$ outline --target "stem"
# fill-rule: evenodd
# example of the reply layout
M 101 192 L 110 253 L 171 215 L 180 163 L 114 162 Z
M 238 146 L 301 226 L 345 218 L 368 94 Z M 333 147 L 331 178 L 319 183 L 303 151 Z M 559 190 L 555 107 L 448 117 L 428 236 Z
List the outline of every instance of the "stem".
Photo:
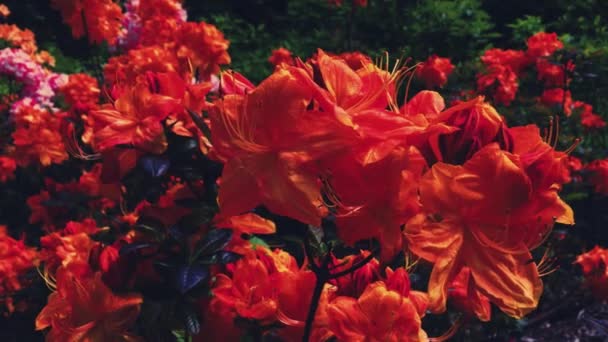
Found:
M 343 271 L 337 273 L 331 274 L 328 267 L 331 260 L 331 251 L 326 254 L 321 266 L 315 264 L 309 244 L 305 243 L 305 252 L 310 262 L 311 269 L 312 269 L 316 276 L 316 281 L 307 316 L 302 341 L 307 342 L 309 341 L 316 312 L 318 308 L 320 299 L 325 283 L 332 279 L 335 279 L 349 274 L 364 266 L 373 259 L 379 250 L 375 250 L 369 255 L 358 263 Z
M 316 312 L 318 308 L 320 299 L 324 285 L 330 278 L 329 268 L 328 267 L 331 260 L 331 250 L 326 254 L 320 266 L 315 263 L 312 251 L 306 240 L 304 244 L 306 256 L 308 258 L 311 268 L 316 276 L 316 281 L 307 316 L 302 341 L 307 342 L 309 341 Z
M 304 333 L 302 341 L 307 342 L 309 341 L 316 312 L 318 308 L 320 299 L 324 285 L 327 280 L 327 272 L 323 278 L 320 274 L 317 274 L 317 278 L 311 301 L 306 320 Z
M 378 251 L 379 250 L 375 250 L 362 260 L 358 263 L 345 270 L 330 275 L 328 279 L 335 279 L 349 274 L 364 266 L 372 260 L 376 255 Z

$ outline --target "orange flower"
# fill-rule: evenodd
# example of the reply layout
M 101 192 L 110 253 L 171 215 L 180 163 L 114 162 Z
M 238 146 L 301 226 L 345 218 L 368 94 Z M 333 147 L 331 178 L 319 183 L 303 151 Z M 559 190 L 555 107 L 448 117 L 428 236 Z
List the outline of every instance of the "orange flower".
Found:
M 228 51 L 229 41 L 225 39 L 223 34 L 214 25 L 203 22 L 197 23 L 188 22 L 181 25 L 176 37 L 176 48 L 178 58 L 186 60 L 196 69 L 198 69 L 200 79 L 204 80 L 208 80 L 211 75 L 219 72 L 219 66 L 231 63 L 231 60 Z
M 0 4 L 0 15 L 4 17 L 5 18 L 9 16 L 11 12 L 10 12 L 9 8 L 5 5 L 4 4 Z
M 56 285 L 57 290 L 49 296 L 47 305 L 41 311 L 36 320 L 36 330 L 51 328 L 46 337 L 46 341 L 136 341 L 140 339 L 128 332 L 139 314 L 142 297 L 138 294 L 116 295 L 102 282 L 100 273 L 87 276 L 77 276 L 66 269 L 62 269 L 57 275 Z
M 89 272 L 89 256 L 91 251 L 95 244 L 90 238 L 88 234 L 84 232 L 75 234 L 62 236 L 61 234 L 55 232 L 42 237 L 41 240 L 41 258 L 45 263 L 45 268 L 46 272 L 52 275 L 61 267 L 66 268 L 70 268 L 73 273 L 77 268 L 80 274 L 84 274 Z
M 275 223 L 270 220 L 265 219 L 253 213 L 247 213 L 245 214 L 231 217 L 227 219 L 221 219 L 221 217 L 216 217 L 216 227 L 221 228 L 228 228 L 233 229 L 234 233 L 230 242 L 226 249 L 231 250 L 237 253 L 245 254 L 247 250 L 251 249 L 251 243 L 247 240 L 243 239 L 243 235 L 250 234 L 274 234 L 276 231 Z
M 608 250 L 596 246 L 595 248 L 588 252 L 578 256 L 575 263 L 579 264 L 582 268 L 586 284 L 590 289 L 595 297 L 601 301 L 608 299 Z
M 174 52 L 167 50 L 160 46 L 151 46 L 147 47 L 143 47 L 130 50 L 128 53 L 110 58 L 104 67 L 103 73 L 105 82 L 109 85 L 126 83 L 131 84 L 135 83 L 137 77 L 144 74 L 149 71 L 162 73 L 165 72 L 177 72 L 181 74 L 186 74 L 187 70 L 181 68 L 180 64 Z
M 12 134 L 13 142 L 15 146 L 12 156 L 19 166 L 26 166 L 32 164 L 39 164 L 44 166 L 48 166 L 53 163 L 59 164 L 68 158 L 68 155 L 60 131 L 61 120 L 65 113 L 51 113 L 47 110 L 43 109 L 36 105 L 32 106 L 24 104 L 18 107 L 17 111 L 13 115 L 17 127 Z
M 406 221 L 419 212 L 420 206 L 417 193 L 417 182 L 426 164 L 423 157 L 415 148 L 406 149 L 398 147 L 380 161 L 363 166 L 350 155 L 346 154 L 341 158 L 333 160 L 330 171 L 334 175 L 330 180 L 332 191 L 336 193 L 339 205 L 336 217 L 336 223 L 339 237 L 348 244 L 352 245 L 361 240 L 375 238 L 380 242 L 381 250 L 380 260 L 387 262 L 402 249 L 402 239 L 401 228 Z
M 77 74 L 70 74 L 68 81 L 64 86 L 60 88 L 60 92 L 64 97 L 66 101 L 72 108 L 72 109 L 78 113 L 82 112 L 86 113 L 88 110 L 96 108 L 99 101 L 100 90 L 96 79 L 84 73 Z
M 120 5 L 110 0 L 51 0 L 52 7 L 60 11 L 64 22 L 70 26 L 72 30 L 72 35 L 76 38 L 87 37 L 89 42 L 98 44 L 107 41 L 110 45 L 114 45 L 121 29 L 121 22 L 123 15 Z
M 319 107 L 330 115 L 334 115 L 341 122 L 345 125 L 353 127 L 353 119 L 356 115 L 369 110 L 384 110 L 393 99 L 395 75 L 391 75 L 370 63 L 355 71 L 341 58 L 328 56 L 323 50 L 319 49 L 314 64 L 320 74 L 322 87 L 315 83 L 310 73 L 301 68 L 291 68 L 295 76 L 303 83 L 307 84 L 313 93 L 313 97 L 319 102 Z
M 443 87 L 447 82 L 448 77 L 453 71 L 454 67 L 449 58 L 444 58 L 433 55 L 420 65 L 416 71 L 416 75 L 425 82 L 427 88 Z
M 30 30 L 26 29 L 23 30 L 16 26 L 17 25 L 0 24 L 0 39 L 5 40 L 12 46 L 20 49 L 32 56 L 34 55 L 38 48 L 36 42 L 34 33 Z
M 327 308 L 330 331 L 340 340 L 353 341 L 427 341 L 427 335 L 421 327 L 421 318 L 424 314 L 424 305 L 406 295 L 391 289 L 384 282 L 380 281 L 369 285 L 358 299 L 350 297 L 338 297 L 331 301 Z
M 484 295 L 477 289 L 474 281 L 471 276 L 471 270 L 467 267 L 463 267 L 457 276 L 454 278 L 449 287 L 449 300 L 452 305 L 461 312 L 468 316 L 475 316 L 480 320 L 486 322 L 491 319 L 491 305 L 488 297 Z
M 491 105 L 485 102 L 481 96 L 472 100 L 458 104 L 436 115 L 431 121 L 431 125 L 439 127 L 436 133 L 421 141 L 418 146 L 430 165 L 438 161 L 454 164 L 461 164 L 470 159 L 473 154 L 486 145 L 492 142 L 499 142 L 501 146 L 508 149 L 510 141 L 504 120 Z M 447 131 L 441 127 L 446 125 L 454 127 L 457 130 Z
M 542 285 L 536 265 L 530 262 L 531 258 L 530 249 L 536 247 L 549 232 L 555 222 L 573 224 L 573 212 L 557 195 L 558 183 L 547 185 L 552 178 L 534 172 L 539 168 L 552 166 L 551 159 L 556 158 L 550 151 L 539 154 L 543 157 L 535 157 L 538 145 L 533 143 L 529 145 L 521 139 L 513 149 L 517 154 L 502 151 L 496 142 L 485 146 L 462 166 L 437 163 L 420 181 L 420 191 L 422 204 L 429 216 L 419 215 L 407 223 L 405 232 L 411 251 L 423 258 L 435 264 L 429 282 L 430 310 L 434 312 L 445 312 L 449 284 L 464 266 L 470 268 L 471 276 L 477 289 L 486 296 L 504 312 L 514 317 L 522 317 L 536 307 L 542 290 Z
M 117 145 L 131 145 L 152 153 L 162 153 L 166 147 L 167 143 L 161 122 L 169 115 L 177 110 L 178 104 L 176 100 L 166 96 L 152 94 L 145 83 L 139 83 L 124 92 L 112 105 L 108 104 L 97 110 L 91 111 L 90 115 L 94 122 L 94 145 L 98 151 L 103 151 Z
M 259 320 L 263 322 L 272 322 L 276 319 L 277 302 L 274 292 L 269 271 L 264 262 L 257 257 L 255 252 L 250 252 L 237 262 L 234 267 L 232 278 L 222 274 L 216 275 L 216 281 L 212 289 L 214 298 L 233 310 L 238 316 L 250 319 Z
M 228 95 L 216 103 L 216 107 L 210 112 L 213 148 L 218 158 L 226 162 L 221 179 L 218 200 L 222 217 L 235 216 L 248 211 L 261 204 L 276 214 L 287 216 L 309 224 L 318 225 L 325 213 L 320 193 L 321 184 L 310 163 L 321 155 L 335 150 L 334 144 L 337 129 L 314 112 L 307 111 L 311 95 L 309 89 L 301 84 L 287 70 L 283 69 L 273 74 L 246 96 L 236 95 Z

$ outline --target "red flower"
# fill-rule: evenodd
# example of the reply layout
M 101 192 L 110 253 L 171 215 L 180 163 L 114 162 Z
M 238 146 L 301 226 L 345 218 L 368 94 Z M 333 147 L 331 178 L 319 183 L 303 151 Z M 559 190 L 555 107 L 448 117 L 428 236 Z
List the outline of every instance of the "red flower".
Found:
M 589 181 L 594 187 L 594 191 L 601 194 L 608 195 L 608 159 L 604 159 L 602 160 L 596 160 L 588 164 L 585 168 L 589 173 Z
M 231 63 L 231 59 L 227 51 L 229 45 L 229 41 L 225 39 L 223 33 L 213 25 L 204 22 L 196 23 L 187 22 L 181 25 L 176 37 L 176 51 L 177 57 L 184 61 L 189 61 L 193 68 L 198 69 L 200 79 L 204 80 L 208 80 L 211 74 L 216 74 L 219 70 L 219 66 Z
M 74 38 L 88 37 L 89 42 L 99 44 L 106 40 L 111 46 L 115 44 L 121 29 L 121 23 L 123 15 L 120 5 L 110 0 L 52 0 L 51 3 L 54 8 L 60 11 L 64 22 L 71 27 Z
M 546 87 L 564 87 L 565 75 L 564 67 L 561 65 L 555 64 L 545 59 L 537 59 L 536 65 L 538 76 L 538 80 L 543 81 Z
M 268 62 L 275 66 L 275 67 L 285 65 L 294 65 L 294 60 L 292 54 L 288 49 L 282 47 L 280 48 L 272 51 L 272 55 L 268 58 Z
M 477 84 L 477 88 L 479 92 L 483 92 L 489 90 L 496 103 L 502 104 L 508 106 L 515 98 L 518 88 L 518 81 L 516 73 L 509 67 L 497 64 L 488 67 L 487 73 L 478 75 Z
M 524 51 L 516 50 L 505 50 L 494 48 L 485 51 L 483 56 L 480 58 L 486 66 L 497 66 L 497 65 L 510 68 L 516 75 L 519 75 L 525 67 L 529 65 L 531 61 L 529 57 L 527 57 Z
M 582 268 L 586 284 L 590 289 L 595 297 L 599 300 L 604 300 L 608 299 L 608 250 L 596 246 L 595 248 L 588 252 L 578 256 L 575 263 L 579 264 Z
M 453 71 L 454 67 L 449 58 L 438 57 L 437 55 L 432 55 L 417 68 L 416 75 L 423 80 L 428 88 L 443 87 L 447 82 L 448 77 Z
M 528 38 L 527 43 L 528 48 L 527 53 L 531 58 L 546 57 L 550 56 L 556 51 L 564 47 L 563 43 L 559 40 L 556 33 L 550 33 L 540 32 Z
M 11 298 L 12 294 L 21 289 L 26 282 L 25 274 L 34 267 L 38 265 L 38 255 L 34 248 L 29 247 L 25 245 L 23 240 L 15 240 L 8 234 L 6 226 L 0 225 L 0 303 L 5 302 L 10 313 L 14 310 Z
M 564 89 L 560 88 L 554 88 L 552 89 L 546 89 L 543 93 L 540 98 L 540 102 L 545 105 L 551 107 L 563 108 L 563 112 L 569 117 L 572 112 L 572 101 L 571 94 L 569 90 L 564 91 Z
M 56 291 L 49 295 L 48 302 L 39 314 L 36 320 L 36 330 L 51 328 L 46 337 L 47 341 L 116 341 L 137 341 L 137 337 L 128 332 L 139 314 L 142 297 L 138 294 L 116 295 L 102 282 L 100 273 L 84 276 L 76 275 L 63 268 L 57 275 L 56 282 Z
M 90 115 L 94 122 L 94 145 L 97 150 L 104 151 L 117 145 L 132 145 L 138 148 L 154 153 L 162 153 L 166 147 L 166 140 L 161 122 L 169 115 L 179 110 L 178 103 L 175 99 L 165 96 L 150 93 L 147 84 L 139 83 L 127 90 L 112 104 L 106 104 L 99 109 L 91 112 Z
M 3 183 L 14 178 L 14 173 L 15 171 L 17 166 L 15 160 L 12 158 L 4 156 L 0 156 L 0 183 Z

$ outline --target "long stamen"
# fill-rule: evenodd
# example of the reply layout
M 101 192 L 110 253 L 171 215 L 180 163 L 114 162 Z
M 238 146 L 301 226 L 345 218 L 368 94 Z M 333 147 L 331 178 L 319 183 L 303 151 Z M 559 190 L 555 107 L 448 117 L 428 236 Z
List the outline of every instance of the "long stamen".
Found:
M 555 135 L 554 142 L 552 146 L 555 149 L 559 140 L 560 122 L 559 118 L 557 115 L 555 118 Z
M 539 276 L 543 277 L 555 272 L 559 269 L 559 265 L 554 265 L 558 258 L 549 256 L 551 252 L 550 248 L 547 248 L 543 254 L 540 261 L 537 263 L 537 267 Z
M 564 152 L 564 153 L 569 154 L 573 152 L 578 146 L 581 143 L 582 139 L 580 138 L 576 138 L 570 147 L 567 148 Z
M 49 290 L 54 291 L 56 290 L 56 279 L 50 274 L 46 268 L 42 271 L 39 267 L 35 267 L 38 273 L 41 277 L 44 280 L 45 284 Z
M 421 63 L 417 63 L 409 69 L 408 70 L 408 71 L 411 70 L 411 73 L 406 86 L 403 103 L 407 103 L 407 101 L 409 97 L 409 92 L 411 84 L 412 81 L 415 74 L 415 70 L 421 65 Z M 409 115 L 409 111 L 404 114 Z
M 554 118 L 552 116 L 549 122 L 548 133 L 547 139 L 545 141 L 549 144 L 551 144 L 553 137 L 553 129 L 554 124 L 553 122 Z

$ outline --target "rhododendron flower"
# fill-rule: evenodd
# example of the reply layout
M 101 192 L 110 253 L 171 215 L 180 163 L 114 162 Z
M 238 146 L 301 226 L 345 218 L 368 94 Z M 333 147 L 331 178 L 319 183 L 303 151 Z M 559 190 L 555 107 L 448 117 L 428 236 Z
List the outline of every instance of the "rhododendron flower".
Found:
M 97 150 L 103 151 L 117 145 L 130 145 L 152 153 L 162 153 L 166 147 L 166 140 L 161 122 L 169 115 L 177 111 L 179 102 L 170 97 L 151 93 L 146 84 L 139 83 L 127 90 L 112 104 L 103 105 L 100 109 L 91 111 L 90 115 L 94 122 L 94 145 Z
M 51 5 L 61 13 L 64 22 L 70 26 L 72 30 L 72 35 L 76 38 L 80 38 L 86 36 L 91 43 L 99 44 L 105 41 L 110 45 L 115 44 L 121 29 L 122 13 L 120 5 L 110 0 L 51 0 Z
M 26 166 L 32 164 L 39 164 L 44 166 L 48 166 L 53 163 L 58 164 L 69 158 L 60 131 L 61 117 L 58 113 L 54 115 L 36 105 L 30 106 L 24 102 L 21 106 L 17 107 L 14 115 L 14 119 L 17 125 L 15 130 L 12 134 L 14 149 L 12 156 L 19 166 Z
M 176 55 L 173 51 L 169 51 L 159 46 L 150 46 L 130 50 L 128 53 L 110 58 L 104 67 L 103 73 L 105 82 L 109 85 L 118 84 L 132 84 L 136 82 L 137 77 L 148 72 L 157 72 L 161 73 L 168 72 L 177 72 L 181 74 L 187 74 L 186 69 L 182 69 Z
M 546 87 L 563 87 L 566 81 L 564 67 L 561 65 L 555 64 L 545 59 L 538 59 L 536 63 L 536 67 L 538 76 L 538 80 L 543 81 Z
M 183 60 L 187 60 L 198 71 L 200 79 L 204 80 L 208 80 L 211 74 L 216 74 L 219 70 L 220 65 L 230 64 L 231 60 L 227 50 L 229 45 L 229 41 L 225 39 L 223 34 L 213 25 L 204 22 L 196 23 L 192 23 L 188 22 L 181 25 L 177 34 L 176 39 L 177 57 Z
M 595 192 L 607 195 L 608 193 L 608 159 L 604 159 L 600 160 L 595 160 L 588 164 L 584 169 L 589 172 L 589 181 L 591 185 L 593 185 Z
M 561 88 L 545 89 L 540 98 L 540 102 L 545 105 L 552 107 L 563 108 L 563 112 L 569 117 L 572 112 L 572 101 L 571 94 L 569 90 L 563 91 L 565 90 Z
M 86 276 L 78 276 L 65 269 L 58 272 L 56 279 L 56 291 L 49 296 L 47 304 L 39 314 L 36 320 L 36 330 L 51 328 L 46 337 L 47 341 L 100 341 L 104 340 L 119 341 L 136 341 L 137 337 L 131 334 L 129 330 L 135 322 L 139 314 L 142 297 L 138 294 L 116 295 L 103 282 L 99 273 Z
M 556 33 L 550 33 L 540 32 L 528 38 L 527 43 L 528 48 L 527 53 L 531 58 L 546 57 L 552 55 L 554 52 L 563 48 L 563 44 L 558 38 Z
M 449 286 L 448 293 L 448 301 L 458 310 L 468 316 L 475 316 L 481 321 L 486 322 L 491 319 L 491 305 L 488 297 L 482 294 L 477 288 L 474 281 L 471 276 L 471 270 L 467 267 L 463 267 L 457 276 L 452 281 Z
M 499 64 L 489 66 L 486 73 L 478 75 L 477 82 L 477 87 L 478 91 L 483 92 L 489 90 L 496 103 L 502 104 L 508 106 L 515 98 L 518 88 L 518 80 L 515 72 L 510 68 Z
M 602 117 L 594 113 L 593 112 L 593 107 L 590 105 L 581 101 L 575 101 L 572 106 L 574 111 L 580 111 L 581 123 L 583 126 L 589 129 L 594 129 L 601 128 L 606 126 L 606 124 Z
M 361 52 L 357 51 L 351 52 L 345 52 L 338 55 L 338 57 L 345 61 L 348 66 L 353 70 L 357 70 L 367 65 L 372 65 L 373 63 L 372 59 L 368 56 Z
M 123 25 L 126 29 L 121 32 L 118 45 L 124 48 L 129 49 L 139 46 L 162 45 L 170 42 L 178 27 L 187 20 L 187 14 L 182 5 L 182 1 L 178 0 L 150 0 L 146 1 L 130 0 L 125 3 L 126 12 L 124 16 Z
M 423 80 L 428 88 L 443 87 L 447 82 L 448 77 L 453 71 L 454 67 L 449 58 L 438 57 L 437 55 L 432 55 L 416 69 L 416 75 Z
M 0 15 L 6 18 L 7 17 L 9 16 L 11 12 L 10 12 L 9 8 L 5 5 L 4 4 L 0 4 Z
M 26 281 L 24 276 L 30 270 L 38 265 L 38 255 L 34 248 L 26 246 L 23 240 L 15 240 L 8 234 L 6 226 L 0 225 L 0 303 L 5 302 L 9 312 L 14 311 L 11 298 L 12 294 L 21 289 Z
M 330 183 L 333 191 L 338 195 L 340 207 L 346 208 L 337 211 L 336 222 L 339 237 L 348 244 L 352 245 L 358 241 L 372 238 L 376 238 L 380 242 L 381 250 L 380 260 L 387 262 L 402 249 L 401 227 L 410 218 L 420 211 L 416 186 L 419 176 L 426 167 L 426 163 L 423 157 L 414 147 L 408 149 L 396 148 L 380 161 L 363 166 L 350 155 L 334 160 L 330 171 L 336 176 L 331 178 Z
M 585 283 L 590 289 L 595 297 L 600 300 L 604 300 L 608 299 L 608 250 L 597 246 L 590 251 L 577 256 L 575 263 L 581 266 L 585 279 Z
M 246 96 L 236 95 L 226 95 L 222 100 L 218 101 L 210 113 L 214 151 L 220 159 L 226 162 L 221 179 L 218 200 L 222 216 L 232 216 L 242 214 L 261 204 L 276 214 L 287 216 L 309 224 L 318 225 L 325 214 L 320 193 L 321 185 L 316 172 L 310 163 L 322 155 L 333 151 L 337 129 L 332 117 L 323 119 L 317 112 L 307 110 L 311 95 L 310 89 L 299 82 L 289 71 L 282 69 L 274 73 Z
M 218 88 L 214 91 L 224 95 L 232 95 L 230 94 L 244 95 L 252 91 L 256 86 L 244 76 L 237 72 L 229 70 L 231 71 L 222 72 L 219 79 Z
M 60 93 L 63 94 L 64 98 L 76 113 L 85 113 L 92 109 L 96 108 L 99 101 L 100 90 L 96 79 L 86 74 L 81 73 L 77 74 L 73 74 L 69 75 L 68 82 L 59 89 Z
M 425 304 L 417 298 L 413 299 L 409 290 L 403 292 L 399 292 L 393 289 L 386 283 L 379 281 L 368 285 L 365 290 L 358 299 L 342 296 L 336 298 L 330 302 L 327 308 L 330 330 L 339 340 L 354 341 L 428 341 L 427 335 L 421 327 L 421 317 L 425 315 Z
M 221 217 L 216 217 L 216 226 L 219 228 L 229 228 L 235 231 L 229 245 L 224 249 L 233 251 L 240 254 L 246 254 L 247 250 L 251 249 L 251 243 L 247 240 L 243 239 L 243 234 L 260 234 L 264 235 L 269 234 L 274 234 L 276 231 L 276 225 L 270 220 L 264 219 L 258 215 L 251 213 L 247 213 L 245 214 L 231 217 L 223 220 Z
M 445 312 L 449 284 L 464 266 L 470 268 L 471 276 L 477 289 L 504 312 L 514 317 L 522 317 L 536 307 L 542 290 L 542 284 L 536 264 L 530 263 L 531 257 L 529 249 L 536 247 L 551 229 L 554 222 L 573 224 L 573 212 L 557 195 L 561 172 L 543 174 L 541 170 L 554 169 L 554 163 L 559 160 L 550 146 L 541 141 L 538 131 L 525 127 L 515 132 L 513 153 L 502 151 L 496 143 L 486 145 L 461 166 L 439 163 L 433 165 L 431 171 L 424 175 L 420 183 L 420 191 L 423 208 L 430 216 L 419 215 L 407 223 L 405 234 L 408 240 L 408 246 L 415 254 L 435 264 L 429 282 L 430 309 L 434 312 Z
M 517 75 L 519 75 L 525 67 L 529 65 L 531 61 L 524 51 L 507 49 L 509 50 L 504 50 L 496 48 L 492 48 L 485 51 L 483 56 L 480 57 L 481 61 L 488 67 L 497 66 L 501 66 L 506 67 L 510 69 Z
M 263 323 L 271 323 L 278 320 L 290 326 L 302 328 L 306 316 L 316 279 L 315 274 L 311 271 L 300 269 L 294 258 L 285 251 L 277 250 L 273 252 L 264 248 L 258 247 L 255 251 L 251 250 L 230 267 L 230 275 L 220 274 L 216 276 L 216 281 L 212 289 L 213 294 L 212 305 L 220 304 L 239 316 L 245 318 L 258 320 Z
M 272 55 L 268 58 L 268 62 L 275 66 L 275 67 L 285 65 L 293 65 L 294 63 L 293 57 L 291 52 L 287 49 L 282 47 L 280 48 L 272 51 Z
M 328 56 L 323 50 L 319 49 L 314 64 L 314 68 L 318 68 L 319 75 L 322 79 L 321 85 L 317 84 L 310 73 L 301 68 L 292 68 L 295 76 L 312 90 L 314 99 L 319 102 L 319 107 L 330 115 L 334 115 L 340 122 L 349 127 L 354 127 L 353 118 L 360 114 L 377 114 L 369 112 L 373 110 L 385 110 L 394 97 L 395 87 L 395 77 L 370 63 L 357 70 L 351 69 L 342 58 Z
M 0 50 L 0 74 L 5 74 L 13 78 L 24 85 L 21 91 L 22 98 L 11 105 L 11 111 L 14 112 L 22 105 L 30 106 L 35 105 L 46 106 L 53 108 L 54 105 L 51 100 L 55 95 L 55 91 L 61 87 L 67 80 L 67 76 L 50 72 L 38 64 L 32 57 L 22 50 L 8 48 Z
M 349 274 L 331 280 L 330 283 L 337 287 L 336 295 L 358 298 L 371 283 L 381 280 L 380 273 L 380 264 L 377 259 L 373 258 L 373 259 L 360 268 Z M 331 266 L 334 266 L 330 272 L 334 274 L 349 269 L 354 265 L 357 264 L 370 255 L 370 251 L 361 251 L 359 254 L 351 255 L 341 259 L 333 258 Z
M 9 180 L 14 179 L 14 173 L 16 169 L 17 166 L 15 160 L 12 158 L 4 156 L 0 156 L 0 183 L 3 183 L 8 181 Z
M 53 274 L 61 267 L 65 268 L 69 268 L 74 272 L 77 268 L 80 273 L 89 273 L 89 259 L 90 253 L 95 244 L 90 238 L 88 234 L 84 232 L 62 236 L 62 234 L 56 232 L 47 235 L 41 238 L 41 250 L 40 255 L 45 264 L 45 269 L 48 273 Z
M 505 121 L 491 105 L 484 101 L 484 97 L 480 96 L 469 101 L 458 104 L 438 114 L 433 115 L 430 125 L 448 125 L 458 129 L 454 131 L 440 131 L 431 135 L 418 146 L 430 165 L 438 161 L 454 164 L 462 164 L 483 147 L 493 142 L 497 142 L 504 148 L 508 148 L 511 144 L 511 140 L 507 131 Z

